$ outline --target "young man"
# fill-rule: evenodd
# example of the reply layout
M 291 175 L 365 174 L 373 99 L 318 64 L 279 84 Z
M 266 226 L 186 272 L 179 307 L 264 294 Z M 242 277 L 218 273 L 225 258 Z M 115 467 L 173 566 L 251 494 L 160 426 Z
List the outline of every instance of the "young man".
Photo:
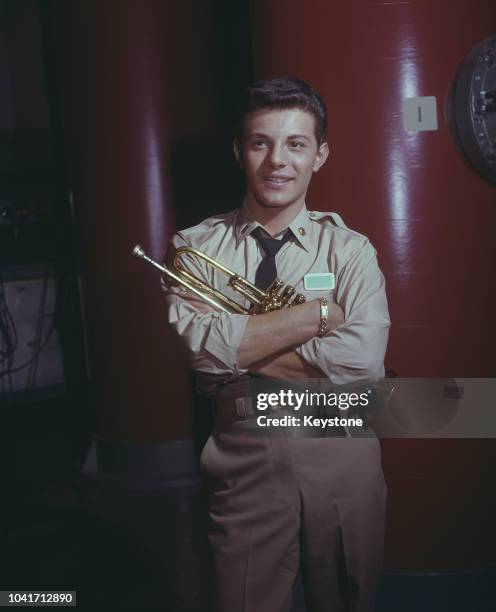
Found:
M 240 397 L 243 381 L 250 375 L 281 379 L 325 377 L 335 384 L 382 377 L 389 322 L 383 275 L 378 268 L 375 251 L 366 237 L 348 229 L 336 213 L 309 212 L 304 202 L 311 176 L 323 166 L 329 154 L 326 138 L 327 116 L 321 97 L 310 85 L 297 79 L 283 78 L 254 82 L 247 90 L 233 153 L 246 174 L 246 196 L 241 209 L 209 218 L 196 226 L 176 233 L 172 241 L 173 248 L 189 245 L 203 252 L 265 290 L 276 275 L 306 297 L 306 302 L 283 310 L 254 315 L 217 312 L 182 288 L 163 285 L 168 305 L 169 321 L 187 345 L 201 390 L 215 398 L 217 423 L 203 451 L 201 465 L 209 491 L 210 515 L 209 538 L 213 554 L 214 612 L 289 612 L 294 582 L 299 568 L 303 574 L 308 612 L 348 610 L 371 612 L 382 568 L 386 489 L 380 461 L 380 447 L 376 438 L 304 438 L 250 436 L 238 426 L 250 411 Z M 201 261 L 190 259 L 189 269 L 204 281 L 225 292 L 226 278 Z M 323 272 L 329 285 L 317 290 L 305 289 L 305 280 Z

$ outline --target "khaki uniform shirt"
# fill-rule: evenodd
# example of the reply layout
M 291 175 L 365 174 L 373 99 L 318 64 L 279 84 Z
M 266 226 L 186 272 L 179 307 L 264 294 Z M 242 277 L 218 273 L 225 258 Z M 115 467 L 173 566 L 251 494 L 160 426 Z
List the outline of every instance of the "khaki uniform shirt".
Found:
M 315 337 L 294 350 L 309 364 L 319 369 L 335 384 L 343 384 L 366 378 L 375 379 L 384 376 L 383 364 L 390 323 L 383 275 L 378 267 L 375 250 L 366 237 L 347 228 L 337 213 L 308 211 L 304 206 L 289 225 L 293 237 L 276 254 L 277 275 L 309 300 L 324 297 L 340 305 L 346 321 L 324 338 Z M 184 297 L 188 291 L 181 287 L 168 286 L 162 279 L 167 304 L 169 321 L 186 346 L 191 357 L 193 369 L 198 373 L 199 390 L 214 396 L 249 371 L 238 366 L 237 354 L 248 319 L 248 315 L 219 312 L 201 312 Z M 252 232 L 260 223 L 253 219 L 248 209 L 244 206 L 231 212 L 210 217 L 195 226 L 176 233 L 171 241 L 174 248 L 189 245 L 203 252 L 253 283 L 256 271 L 265 254 Z M 244 305 L 249 305 L 240 295 L 226 286 L 229 278 L 202 261 L 187 257 L 188 268 L 200 278 Z M 334 273 L 335 287 L 331 290 L 304 290 L 304 278 L 308 273 Z

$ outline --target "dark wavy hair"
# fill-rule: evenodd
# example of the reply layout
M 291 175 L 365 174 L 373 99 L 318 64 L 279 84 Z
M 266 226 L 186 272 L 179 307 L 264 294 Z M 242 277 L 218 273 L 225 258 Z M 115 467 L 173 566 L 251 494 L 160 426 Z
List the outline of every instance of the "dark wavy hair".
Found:
M 306 82 L 300 79 L 292 77 L 279 77 L 271 79 L 260 80 L 253 83 L 245 90 L 238 112 L 235 137 L 241 142 L 243 137 L 245 119 L 248 114 L 263 109 L 300 109 L 310 113 L 315 119 L 315 137 L 319 145 L 325 141 L 328 123 L 326 107 L 319 92 Z

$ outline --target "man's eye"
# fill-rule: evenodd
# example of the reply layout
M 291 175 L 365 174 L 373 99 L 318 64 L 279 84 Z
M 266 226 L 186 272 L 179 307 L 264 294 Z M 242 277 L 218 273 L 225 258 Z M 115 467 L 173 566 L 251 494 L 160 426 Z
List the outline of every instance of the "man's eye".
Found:
M 291 147 L 297 149 L 302 148 L 305 146 L 303 142 L 299 141 L 292 141 L 291 143 Z
M 256 141 L 252 141 L 252 145 L 257 148 L 261 148 L 262 147 L 266 144 L 265 141 L 261 140 L 254 140 Z

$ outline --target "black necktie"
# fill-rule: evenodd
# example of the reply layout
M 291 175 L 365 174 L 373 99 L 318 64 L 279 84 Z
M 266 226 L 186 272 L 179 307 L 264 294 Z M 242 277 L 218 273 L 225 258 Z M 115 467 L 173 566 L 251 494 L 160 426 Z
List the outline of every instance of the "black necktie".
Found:
M 267 289 L 277 277 L 277 271 L 275 261 L 275 256 L 280 249 L 291 237 L 291 232 L 289 229 L 281 239 L 275 239 L 267 236 L 259 226 L 252 233 L 259 243 L 265 254 L 256 272 L 255 281 L 256 286 L 263 290 Z

